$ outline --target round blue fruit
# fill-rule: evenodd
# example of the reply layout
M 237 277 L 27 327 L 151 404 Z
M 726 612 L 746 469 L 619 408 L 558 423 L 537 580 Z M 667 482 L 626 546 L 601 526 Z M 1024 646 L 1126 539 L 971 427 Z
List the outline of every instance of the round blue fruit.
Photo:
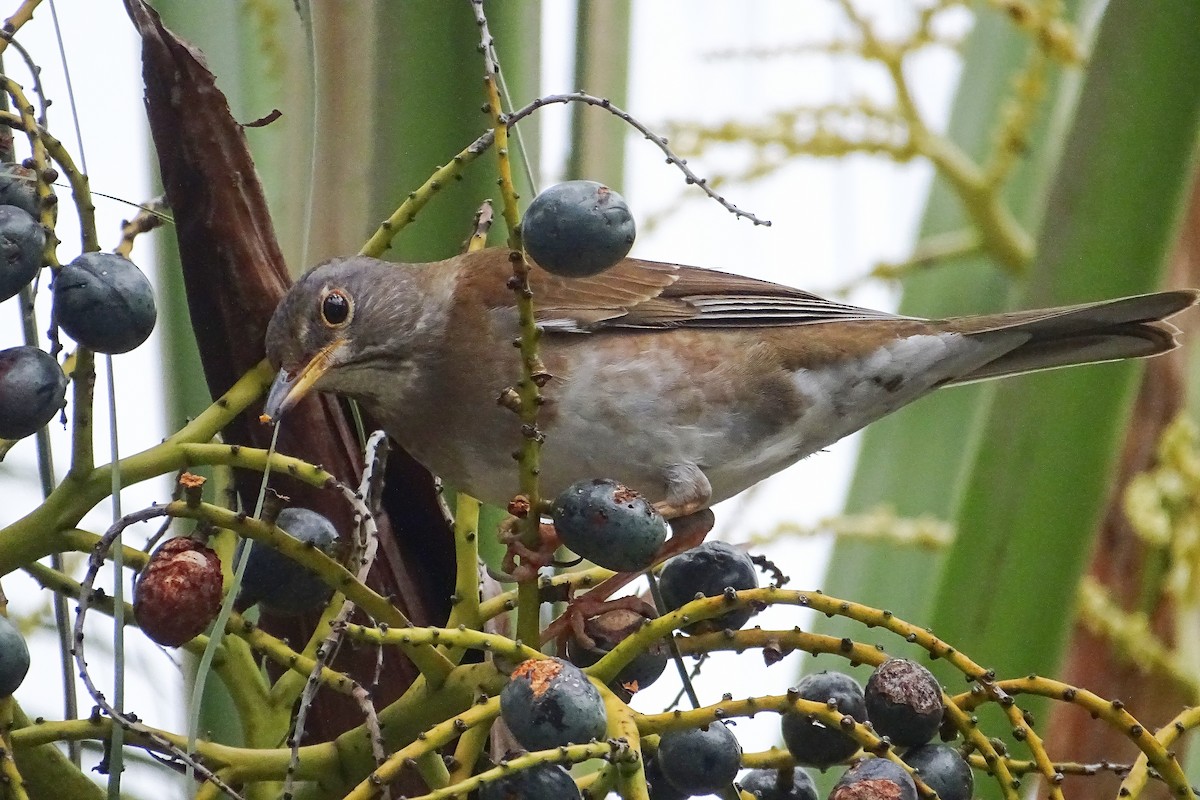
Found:
M 19 346 L 0 351 L 0 438 L 19 439 L 32 434 L 50 422 L 64 406 L 67 380 L 61 368 L 53 357 L 37 348 L 29 346 Z
M 156 320 L 156 311 L 153 289 L 145 275 L 129 260 L 112 253 L 90 252 L 80 256 L 60 270 L 54 281 L 54 317 L 63 330 L 81 345 L 101 353 L 114 354 L 128 352 L 143 343 L 153 330 Z
M 741 765 L 742 748 L 729 727 L 720 722 L 712 722 L 707 728 L 672 731 L 661 735 L 657 757 L 658 765 L 666 779 L 676 788 L 690 795 L 701 795 L 719 792 L 732 784 Z
M 822 769 L 844 761 L 859 750 L 858 742 L 847 733 L 806 714 L 787 712 L 781 716 L 781 732 L 785 745 L 797 763 Z M 825 704 L 860 723 L 868 720 L 862 687 L 851 676 L 836 672 L 823 672 L 805 676 L 789 694 L 793 693 L 801 699 Z
M 0 697 L 10 697 L 22 683 L 30 668 L 30 654 L 24 638 L 20 632 L 7 617 L 0 616 Z
M 863 798 L 887 798 L 891 800 L 917 800 L 918 796 L 915 785 L 911 777 L 904 768 L 886 759 L 880 758 L 870 758 L 860 761 L 849 769 L 835 785 L 829 796 L 829 800 L 863 800 Z
M 315 573 L 282 553 L 262 543 L 254 542 L 244 574 L 238 600 L 241 607 L 248 607 L 256 603 L 266 612 L 283 615 L 299 615 L 324 606 L 333 590 Z M 331 521 L 319 513 L 305 508 L 289 507 L 281 511 L 276 520 L 277 527 L 297 539 L 330 555 L 337 540 L 337 530 Z
M 760 800 L 817 800 L 817 792 L 813 781 L 806 771 L 798 769 L 775 770 L 771 769 L 754 769 L 739 779 L 738 784 L 741 790 Z
M 0 163 L 0 205 L 9 205 L 19 207 L 35 219 L 41 216 L 41 203 L 37 195 L 35 170 L 11 162 Z
M 640 494 L 613 480 L 607 479 L 585 479 L 575 483 L 559 494 L 553 505 L 552 516 L 556 530 L 563 544 L 581 556 L 600 566 L 620 572 L 635 572 L 647 568 L 667 538 L 668 525 L 654 507 Z
M 617 264 L 628 254 L 636 237 L 636 227 L 626 202 L 618 193 L 600 183 L 584 180 L 572 180 L 552 186 L 537 195 L 528 208 L 521 225 L 522 237 L 526 251 L 538 265 L 547 271 L 563 277 L 580 278 L 595 275 Z
M 868 680 L 865 690 L 865 701 L 868 716 L 877 732 L 898 746 L 913 747 L 928 743 L 939 730 L 944 710 L 941 688 L 933 674 L 920 664 L 904 658 L 891 658 L 879 665 Z
M 927 744 L 922 746 L 909 749 L 904 755 L 904 761 L 917 772 L 919 778 L 938 794 L 940 800 L 969 800 L 973 795 L 973 774 L 970 767 L 957 750 L 950 746 L 939 744 Z
M 43 250 L 45 243 L 45 228 L 22 208 L 10 205 L 0 205 L 0 301 L 13 297 L 36 277 L 43 263 Z
M 707 542 L 668 561 L 662 570 L 660 577 L 661 590 L 668 609 L 675 610 L 700 596 L 709 597 L 722 595 L 725 589 L 745 590 L 758 588 L 758 576 L 753 563 L 745 551 L 723 542 Z M 742 627 L 754 613 L 753 609 L 745 608 L 734 610 L 715 618 L 698 622 L 688 627 L 689 632 L 701 632 L 724 629 L 736 630 Z
M 518 666 L 500 695 L 501 716 L 513 735 L 524 748 L 532 751 L 584 743 L 603 738 L 607 729 L 607 715 L 599 692 L 579 668 L 561 659 L 529 659 Z
M 690 795 L 678 789 L 663 775 L 656 758 L 647 754 L 643 754 L 643 761 L 644 775 L 648 788 L 650 800 L 686 800 Z
M 528 769 L 516 771 L 498 781 L 484 785 L 479 792 L 479 800 L 576 800 L 581 797 L 580 791 L 568 771 L 560 765 L 543 763 Z

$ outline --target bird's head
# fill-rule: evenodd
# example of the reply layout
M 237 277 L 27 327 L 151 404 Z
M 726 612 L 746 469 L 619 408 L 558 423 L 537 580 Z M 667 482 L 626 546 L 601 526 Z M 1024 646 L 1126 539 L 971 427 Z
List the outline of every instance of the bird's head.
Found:
M 416 268 L 359 256 L 327 260 L 304 274 L 281 301 L 268 326 L 265 343 L 268 360 L 280 370 L 269 392 L 263 418 L 275 422 L 313 389 L 347 395 L 370 403 L 384 393 L 395 395 L 413 377 L 415 357 L 431 339 L 438 318 L 445 319 L 423 290 Z

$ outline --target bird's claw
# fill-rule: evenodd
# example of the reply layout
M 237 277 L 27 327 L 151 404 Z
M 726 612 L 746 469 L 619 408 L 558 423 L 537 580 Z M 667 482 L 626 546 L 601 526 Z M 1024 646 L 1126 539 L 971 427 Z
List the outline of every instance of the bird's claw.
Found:
M 521 527 L 522 520 L 510 516 L 499 526 L 498 539 L 507 548 L 503 563 L 503 570 L 513 580 L 518 582 L 536 579 L 540 568 L 555 563 L 554 555 L 560 544 L 558 537 L 553 525 L 540 522 L 538 530 L 538 542 L 536 547 L 530 547 L 524 542 Z
M 596 645 L 595 640 L 586 633 L 586 624 L 587 620 L 606 612 L 622 609 L 642 614 L 646 613 L 647 603 L 638 596 L 631 595 L 611 600 L 591 597 L 590 593 L 570 602 L 559 619 L 565 621 L 558 644 L 558 653 L 566 652 L 565 636 L 567 627 L 576 640 L 586 649 L 594 649 Z

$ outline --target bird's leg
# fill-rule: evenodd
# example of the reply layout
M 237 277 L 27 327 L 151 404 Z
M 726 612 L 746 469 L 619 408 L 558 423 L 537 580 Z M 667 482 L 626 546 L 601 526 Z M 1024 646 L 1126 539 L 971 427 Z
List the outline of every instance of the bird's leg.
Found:
M 683 463 L 670 466 L 664 469 L 664 481 L 667 489 L 665 500 L 655 504 L 655 508 L 665 519 L 670 520 L 686 517 L 707 508 L 712 497 L 712 487 L 707 477 L 697 464 Z
M 582 621 L 594 614 L 596 609 L 616 592 L 637 578 L 642 572 L 615 573 L 583 595 L 570 601 L 564 613 L 556 619 L 543 631 L 542 642 L 562 636 L 568 626 L 582 625 Z M 655 556 L 651 564 L 652 568 L 674 556 L 698 546 L 715 525 L 715 516 L 710 509 L 706 508 L 691 514 L 670 520 L 672 535 Z

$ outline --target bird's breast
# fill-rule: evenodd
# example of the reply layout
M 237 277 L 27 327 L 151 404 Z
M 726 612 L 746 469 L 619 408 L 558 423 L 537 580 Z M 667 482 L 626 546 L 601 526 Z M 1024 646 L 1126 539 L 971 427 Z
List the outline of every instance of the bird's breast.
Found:
M 902 336 L 837 357 L 805 359 L 756 331 L 679 330 L 611 335 L 554 336 L 543 339 L 542 355 L 553 377 L 543 390 L 547 400 L 539 419 L 545 438 L 541 453 L 541 490 L 549 498 L 576 480 L 600 476 L 622 481 L 658 501 L 666 494 L 665 476 L 672 465 L 693 464 L 701 468 L 713 486 L 713 502 L 725 499 L 927 393 L 941 383 L 970 371 L 993 356 L 967 336 L 936 332 Z M 436 398 L 392 434 L 420 460 L 449 483 L 491 503 L 504 505 L 518 490 L 517 465 L 511 455 L 521 444 L 519 416 L 495 403 L 501 389 L 516 382 L 516 358 L 510 370 L 496 370 L 466 394 Z

